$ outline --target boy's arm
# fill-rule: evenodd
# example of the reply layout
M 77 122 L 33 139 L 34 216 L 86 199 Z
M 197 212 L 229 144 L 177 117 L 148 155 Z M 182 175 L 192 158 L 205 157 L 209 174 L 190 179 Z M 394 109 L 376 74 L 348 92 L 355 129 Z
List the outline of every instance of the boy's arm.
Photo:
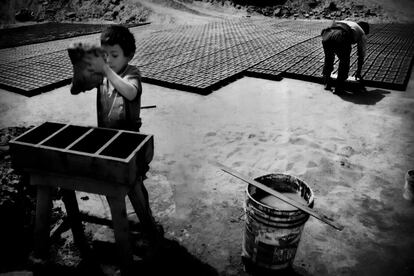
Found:
M 136 97 L 138 93 L 137 89 L 140 89 L 121 77 L 117 74 L 110 68 L 108 64 L 103 65 L 103 72 L 104 74 L 118 92 L 120 93 L 126 98 L 131 101 L 132 100 Z
M 105 76 L 119 93 L 123 96 L 130 101 L 134 99 L 140 91 L 138 91 L 139 87 L 124 79 L 114 72 L 105 61 L 101 55 L 97 57 L 88 59 L 89 67 L 92 70 L 96 72 L 101 73 Z

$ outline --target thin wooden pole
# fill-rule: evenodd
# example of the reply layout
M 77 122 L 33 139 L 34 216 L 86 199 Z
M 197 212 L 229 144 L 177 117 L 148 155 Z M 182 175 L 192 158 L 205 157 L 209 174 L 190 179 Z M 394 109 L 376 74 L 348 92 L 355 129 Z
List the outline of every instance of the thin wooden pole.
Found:
M 291 205 L 305 212 L 319 220 L 327 224 L 340 231 L 345 227 L 334 221 L 325 215 L 321 214 L 314 210 L 282 194 L 254 180 L 249 178 L 242 175 L 230 168 L 218 162 L 213 161 L 209 163 L 211 163 L 219 168 L 225 172 L 245 182 L 255 186 L 260 189 L 270 194 Z
M 156 108 L 156 105 L 152 105 L 148 106 L 141 106 L 141 109 L 147 109 Z

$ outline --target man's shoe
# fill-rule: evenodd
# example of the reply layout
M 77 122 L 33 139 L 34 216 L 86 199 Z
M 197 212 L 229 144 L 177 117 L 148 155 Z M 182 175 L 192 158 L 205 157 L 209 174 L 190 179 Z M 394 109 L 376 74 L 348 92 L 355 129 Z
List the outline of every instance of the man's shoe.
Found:
M 362 85 L 359 90 L 361 93 L 366 93 L 367 91 L 366 87 Z
M 335 94 L 340 95 L 341 94 L 345 94 L 345 90 L 341 87 L 336 87 L 334 93 Z
M 333 82 L 331 78 L 329 77 L 324 77 L 324 81 L 325 85 L 324 89 L 326 90 L 330 90 L 331 92 L 332 88 L 332 82 Z

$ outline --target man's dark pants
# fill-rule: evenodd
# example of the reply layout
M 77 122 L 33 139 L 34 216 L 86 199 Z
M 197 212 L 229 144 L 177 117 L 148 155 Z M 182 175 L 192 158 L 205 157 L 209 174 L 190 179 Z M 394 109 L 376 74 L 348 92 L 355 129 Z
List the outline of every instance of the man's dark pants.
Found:
M 323 75 L 326 83 L 330 84 L 330 77 L 333 70 L 335 56 L 336 54 L 339 60 L 339 65 L 337 78 L 337 82 L 336 87 L 342 87 L 348 76 L 350 64 L 351 44 L 349 37 L 346 31 L 336 28 L 325 30 L 322 34 L 322 41 L 325 57 L 323 71 Z

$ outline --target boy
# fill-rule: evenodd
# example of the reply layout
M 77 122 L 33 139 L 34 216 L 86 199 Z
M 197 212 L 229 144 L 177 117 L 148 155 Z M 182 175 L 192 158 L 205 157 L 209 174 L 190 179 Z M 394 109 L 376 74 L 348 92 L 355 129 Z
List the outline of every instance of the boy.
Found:
M 105 54 L 106 61 L 102 56 L 86 59 L 89 64 L 89 69 L 104 76 L 103 82 L 98 88 L 97 101 L 98 123 L 98 127 L 105 127 L 137 131 L 141 128 L 140 110 L 142 89 L 140 72 L 136 67 L 128 64 L 133 57 L 136 49 L 134 35 L 125 27 L 117 25 L 112 25 L 102 32 L 101 37 L 101 46 Z
M 103 76 L 103 80 L 97 88 L 97 111 L 98 127 L 112 128 L 135 131 L 139 131 L 141 126 L 140 111 L 142 87 L 141 84 L 141 77 L 138 68 L 129 64 L 135 53 L 136 48 L 134 35 L 125 27 L 118 25 L 111 25 L 104 30 L 101 35 L 101 48 L 104 54 L 85 55 L 85 59 L 88 71 Z M 158 230 L 149 205 L 148 194 L 141 177 L 136 187 L 140 198 L 140 207 L 135 209 L 141 224 L 152 242 L 158 243 L 162 234 Z
M 339 60 L 339 66 L 335 94 L 339 94 L 344 92 L 343 88 L 344 84 L 348 77 L 350 63 L 351 45 L 357 43 L 358 65 L 355 77 L 361 80 L 361 72 L 366 52 L 366 37 L 369 33 L 369 24 L 361 21 L 357 23 L 350 21 L 339 21 L 333 23 L 330 27 L 323 30 L 321 34 L 325 58 L 323 70 L 323 75 L 325 83 L 325 90 L 331 90 L 332 82 L 330 75 L 333 69 L 333 65 L 336 53 Z

